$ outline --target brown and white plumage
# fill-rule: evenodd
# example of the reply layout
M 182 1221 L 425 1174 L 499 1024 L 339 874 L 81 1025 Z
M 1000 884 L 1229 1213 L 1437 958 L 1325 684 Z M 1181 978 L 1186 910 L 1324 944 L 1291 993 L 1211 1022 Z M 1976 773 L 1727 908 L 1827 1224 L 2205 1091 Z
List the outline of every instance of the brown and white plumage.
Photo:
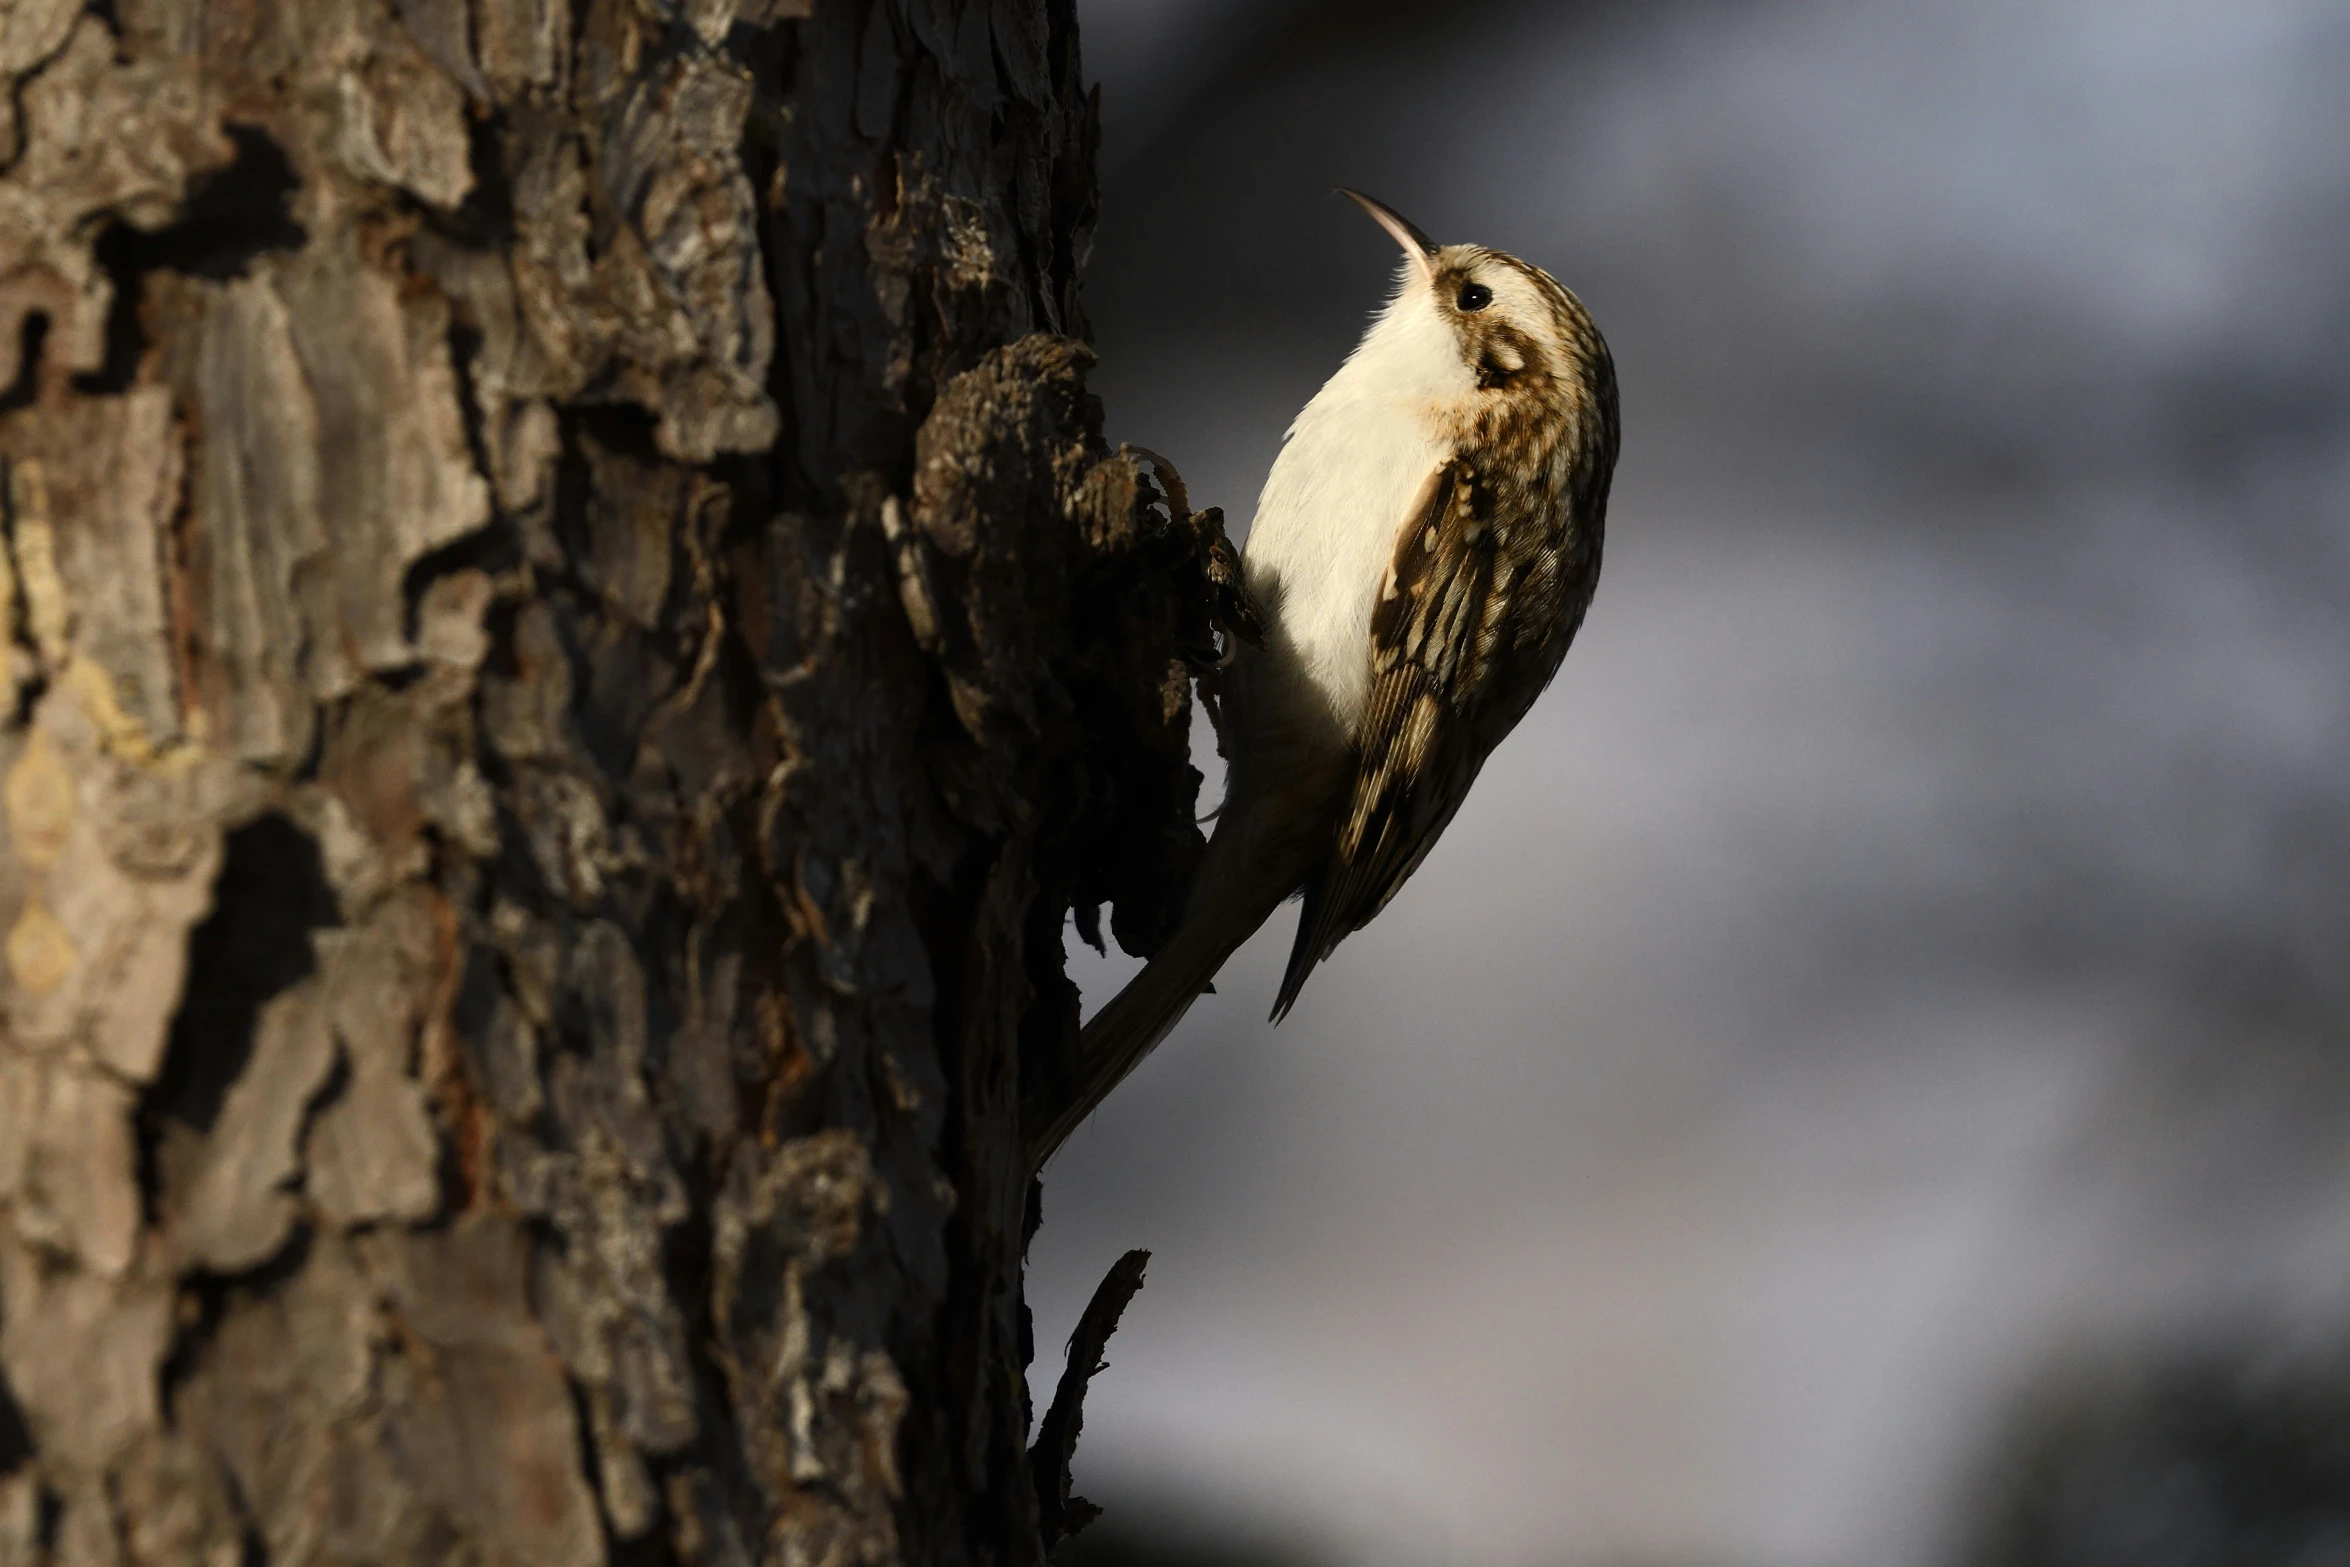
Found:
M 1457 812 L 1485 759 L 1553 677 L 1589 605 L 1599 571 L 1605 506 L 1618 446 L 1616 389 L 1610 353 L 1578 300 L 1540 269 L 1482 246 L 1437 246 L 1383 205 L 1354 196 L 1405 248 L 1399 287 L 1353 354 L 1295 421 L 1263 493 L 1243 554 L 1249 585 L 1267 624 L 1262 649 L 1243 649 L 1226 676 L 1225 729 L 1232 762 L 1225 805 L 1177 934 L 1082 1033 L 1077 1090 L 1031 1144 L 1039 1162 L 1176 1023 L 1226 959 L 1285 898 L 1303 892 L 1304 909 L 1273 1017 L 1287 1014 L 1312 968 L 1392 900 Z

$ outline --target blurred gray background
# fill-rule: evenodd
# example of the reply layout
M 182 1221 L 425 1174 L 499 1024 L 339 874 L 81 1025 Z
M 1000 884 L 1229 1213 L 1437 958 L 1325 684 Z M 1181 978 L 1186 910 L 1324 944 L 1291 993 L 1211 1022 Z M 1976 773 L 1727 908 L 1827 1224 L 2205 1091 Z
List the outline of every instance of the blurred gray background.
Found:
M 1545 265 L 1584 297 L 1618 356 L 1625 434 L 1599 598 L 1573 655 L 1411 886 L 1321 970 L 1281 1029 L 1264 1023 L 1294 915 L 1278 915 L 1177 1033 L 1050 1167 L 1031 1283 L 1046 1382 L 1086 1293 L 1126 1245 L 1157 1254 L 1089 1402 L 1077 1487 L 1113 1510 L 1074 1560 L 1554 1567 L 2165 1567 L 2350 1565 L 2350 1402 L 2333 1378 L 2350 1335 L 2350 18 L 2341 0 L 1815 0 L 1413 5 L 1362 0 L 1079 0 L 1088 69 L 1103 82 L 1105 206 L 1089 279 L 1111 435 L 1153 446 L 1242 526 L 1288 419 L 1343 357 L 1390 282 L 1393 247 L 1330 187 L 1374 191 L 1441 239 L 1492 243 Z M 1089 1009 L 1136 966 L 1077 954 Z

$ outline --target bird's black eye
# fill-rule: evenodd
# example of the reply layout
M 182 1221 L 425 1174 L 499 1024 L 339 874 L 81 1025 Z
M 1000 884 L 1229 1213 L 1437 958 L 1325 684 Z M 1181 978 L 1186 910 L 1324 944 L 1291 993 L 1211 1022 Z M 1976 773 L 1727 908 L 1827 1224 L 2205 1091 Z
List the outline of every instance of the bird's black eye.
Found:
M 1457 309 L 1471 313 L 1483 310 L 1491 303 L 1493 297 L 1491 289 L 1482 284 L 1472 282 L 1463 286 L 1456 298 Z

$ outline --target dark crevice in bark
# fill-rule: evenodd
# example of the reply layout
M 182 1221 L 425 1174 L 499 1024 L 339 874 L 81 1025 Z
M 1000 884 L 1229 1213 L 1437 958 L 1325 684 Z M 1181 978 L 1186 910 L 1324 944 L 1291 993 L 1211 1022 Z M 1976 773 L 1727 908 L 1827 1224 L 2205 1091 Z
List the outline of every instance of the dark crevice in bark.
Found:
M 681 1560 L 670 1541 L 669 1530 L 672 1521 L 664 1512 L 646 1531 L 632 1538 L 624 1539 L 610 1532 L 607 1518 L 606 1558 L 607 1567 L 676 1567 Z
M 35 1448 L 21 1410 L 10 1388 L 4 1371 L 0 1371 L 0 1478 L 4 1478 L 25 1465 L 34 1456 Z
M 26 623 L 17 594 L 12 594 L 10 602 L 0 603 L 0 654 L 16 665 L 19 681 L 10 704 L 10 721 L 19 728 L 29 723 L 49 685 L 38 658 L 33 656 L 31 628 Z M 0 457 L 0 544 L 13 560 L 20 548 L 18 502 L 11 463 Z
M 1055 292 L 1065 318 L 1060 329 L 1072 336 L 1090 341 L 1091 331 L 1082 301 L 1082 274 L 1099 211 L 1098 187 L 1093 176 L 1100 138 L 1100 89 L 1098 85 L 1087 91 L 1079 124 L 1080 146 L 1057 161 L 1052 172 L 1052 231 L 1055 237 Z M 1073 60 L 1068 80 L 1077 79 Z M 1072 20 L 1071 50 L 1074 55 L 1074 24 Z
M 558 450 L 553 476 L 547 527 L 555 544 L 561 547 L 559 561 L 534 561 L 534 568 L 544 573 L 548 580 L 576 584 L 574 544 L 586 537 L 588 512 L 594 489 L 585 440 L 603 410 L 568 406 L 558 410 Z M 639 411 L 636 422 L 639 443 L 651 441 L 650 420 Z M 499 672 L 510 675 L 516 672 L 510 667 Z M 616 444 L 608 434 L 603 444 Z
M 243 275 L 263 252 L 299 250 L 308 237 L 289 210 L 301 182 L 283 148 L 260 126 L 233 123 L 224 129 L 237 150 L 231 163 L 196 182 L 179 217 L 165 227 L 148 232 L 118 221 L 99 236 L 92 253 L 114 287 L 105 332 L 105 358 L 99 369 L 75 376 L 74 389 L 89 395 L 116 395 L 131 386 L 148 343 L 140 317 L 146 277 L 163 270 L 218 282 Z
M 231 1085 L 241 1073 L 253 1047 L 255 1022 L 264 1004 L 316 972 L 311 931 L 341 923 L 336 897 L 327 881 L 316 841 L 285 817 L 274 812 L 229 833 L 213 894 L 213 912 L 189 934 L 186 989 L 172 1023 L 162 1070 L 146 1096 L 144 1110 L 150 1118 L 170 1118 L 199 1133 L 210 1128 Z
M 1047 57 L 1055 79 L 1062 82 L 1081 81 L 1080 41 L 1075 0 L 1045 0 L 1044 9 L 1047 29 Z
M 471 534 L 416 558 L 403 574 L 404 631 L 411 639 L 418 633 L 418 611 L 425 592 L 434 582 L 463 570 L 476 569 L 495 576 L 515 569 L 521 561 L 519 544 L 512 528 L 500 519 Z
M 463 423 L 467 449 L 477 473 L 487 478 L 495 472 L 485 436 L 485 419 L 477 383 L 477 362 L 485 338 L 480 328 L 461 311 L 452 311 L 447 340 L 456 387 L 458 407 Z
M 723 1326 L 713 1318 L 713 1233 L 711 1221 L 723 1179 L 722 1170 L 703 1163 L 686 1172 L 689 1211 L 683 1222 L 669 1229 L 663 1240 L 664 1276 L 671 1282 L 687 1328 L 686 1347 L 693 1380 L 698 1428 L 694 1441 L 680 1451 L 647 1460 L 657 1485 L 664 1475 L 698 1469 L 724 1476 L 727 1495 L 741 1500 L 757 1494 L 756 1480 L 742 1460 L 743 1446 L 724 1370 L 714 1351 L 724 1341 Z M 743 1510 L 734 1521 L 745 1537 L 755 1537 L 757 1521 Z M 672 1555 L 644 1557 L 648 1563 L 666 1563 Z
M 374 677 L 375 685 L 387 693 L 398 694 L 409 690 L 423 680 L 428 671 L 422 662 L 377 671 Z M 413 613 L 408 630 L 413 634 Z
M 1062 332 L 1083 341 L 1083 333 L 1067 331 L 1060 319 L 1060 313 L 1050 296 L 1051 292 L 1038 241 L 1023 227 L 1015 229 L 1015 240 L 1020 264 L 1019 273 L 1026 281 L 1028 311 L 1040 330 Z M 1008 115 L 1016 118 L 1032 113 L 1014 101 Z
M 46 1561 L 53 1560 L 58 1546 L 63 1520 L 63 1502 L 53 1489 L 43 1486 L 37 1495 L 34 1540 L 35 1548 L 41 1553 L 37 1560 Z
M 240 1303 L 262 1298 L 299 1275 L 309 1258 L 316 1234 L 308 1222 L 296 1222 L 278 1252 L 254 1267 L 231 1275 L 197 1270 L 183 1279 L 175 1307 L 174 1331 L 170 1349 L 157 1374 L 163 1408 L 170 1410 L 226 1314 Z
M 0 391 L 0 416 L 31 405 L 38 396 L 43 352 L 51 329 L 50 317 L 45 311 L 33 310 L 25 313 L 19 325 L 19 352 L 17 373 L 14 382 Z
M 805 206 L 805 198 L 790 190 L 791 144 L 795 128 L 792 102 L 801 53 L 799 27 L 794 23 L 756 29 L 737 23 L 728 44 L 754 85 L 742 154 L 746 179 L 759 199 L 759 274 L 777 316 L 774 349 L 765 377 L 765 389 L 778 410 L 783 436 L 755 461 L 768 473 L 776 505 L 808 505 L 814 487 L 801 467 L 803 408 L 794 391 L 805 368 L 796 362 L 809 346 L 793 327 L 812 312 L 800 267 L 808 237 L 793 230 L 794 205 Z
M 490 1038 L 502 1004 L 506 1003 L 512 990 L 508 977 L 502 973 L 504 961 L 486 941 L 469 941 L 451 996 L 449 1021 L 453 1034 L 465 1056 L 469 1072 L 477 1078 L 485 1071 L 478 1052 Z M 466 911 L 470 919 L 478 923 L 489 909 L 478 906 Z M 492 882 L 485 876 L 481 882 L 485 900 Z M 468 930 L 475 937 L 485 933 L 486 925 Z
M 227 834 L 225 856 L 213 888 L 213 912 L 190 932 L 185 986 L 159 1075 L 141 1099 L 136 1117 L 138 1178 L 146 1214 L 160 1219 L 175 1205 L 168 1141 L 192 1144 L 211 1128 L 231 1087 L 247 1069 L 261 1007 L 317 972 L 311 931 L 340 924 L 335 896 L 325 879 L 316 842 L 281 815 L 270 814 Z M 181 1317 L 157 1382 L 168 1409 L 172 1391 L 186 1376 L 236 1291 L 259 1293 L 299 1272 L 309 1248 L 310 1227 L 298 1221 L 280 1247 L 255 1267 L 230 1277 L 196 1269 L 183 1279 Z M 325 1090 L 311 1096 L 304 1124 L 324 1101 Z
M 291 776 L 300 782 L 314 781 L 325 758 L 327 742 L 336 721 L 349 706 L 349 698 L 339 702 L 321 709 L 317 715 L 320 721 L 311 725 L 305 749 L 294 761 L 290 770 Z
M 8 124 L 16 127 L 15 146 L 9 157 L 0 160 L 0 177 L 10 173 L 22 158 L 30 139 L 25 133 L 27 122 L 25 96 L 28 88 L 54 61 L 65 45 L 62 40 L 45 58 L 23 63 L 19 73 L 6 82 Z M 120 36 L 119 22 L 115 19 L 113 0 L 85 0 L 85 10 L 98 17 L 116 37 Z
M 605 1567 L 671 1567 L 677 1558 L 666 1537 L 666 1515 L 657 1513 L 651 1524 L 634 1538 L 622 1538 L 613 1525 L 613 1509 L 595 1447 L 589 1391 L 574 1378 L 565 1379 L 576 1436 L 576 1459 L 603 1525 Z
M 1000 1264 L 985 1232 L 989 1217 L 972 1177 L 983 1164 L 970 1144 L 969 1107 L 986 1061 L 975 1058 L 969 1035 L 976 1026 L 967 1009 L 973 977 L 970 947 L 975 916 L 1005 845 L 985 844 L 963 857 L 945 883 L 918 880 L 915 914 L 924 936 L 937 996 L 931 1013 L 932 1037 L 951 1094 L 963 1107 L 943 1127 L 940 1162 L 967 1199 L 948 1224 L 946 1302 L 929 1355 L 906 1366 L 909 1394 L 930 1417 L 910 1424 L 904 1439 L 910 1464 L 934 1475 L 943 1470 L 971 1494 L 998 1494 L 1005 1477 L 994 1471 L 1004 1456 L 991 1442 L 981 1455 L 988 1472 L 962 1473 L 969 1443 L 953 1418 L 957 1411 L 967 1420 L 984 1406 L 984 1390 L 974 1382 L 992 1363 L 985 1346 L 988 1285 Z M 1003 1560 L 1009 1546 L 1001 1513 L 976 1510 L 966 1516 L 962 1552 L 973 1561 Z M 956 739 L 942 731 L 927 737 L 924 752 Z M 940 704 L 926 704 L 931 723 L 940 722 Z
M 550 883 L 529 849 L 528 828 L 513 800 L 514 790 L 522 776 L 492 750 L 485 753 L 482 769 L 496 791 L 500 848 L 496 859 L 484 868 L 484 885 L 495 887 L 504 900 L 539 918 L 559 918 L 566 901 L 562 891 Z
M 469 113 L 466 120 L 471 187 L 457 208 L 448 211 L 407 197 L 402 204 L 420 215 L 429 228 L 456 243 L 473 249 L 490 250 L 506 246 L 514 237 L 516 216 L 512 181 L 503 157 L 508 143 L 508 121 L 503 111 L 493 110 Z

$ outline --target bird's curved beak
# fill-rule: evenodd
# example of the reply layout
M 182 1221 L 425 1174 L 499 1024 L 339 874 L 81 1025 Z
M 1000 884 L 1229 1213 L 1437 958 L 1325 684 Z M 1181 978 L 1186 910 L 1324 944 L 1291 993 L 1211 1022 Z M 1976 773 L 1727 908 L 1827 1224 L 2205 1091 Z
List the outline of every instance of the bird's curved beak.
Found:
M 1394 238 L 1414 264 L 1416 271 L 1424 280 L 1432 275 L 1434 259 L 1439 249 L 1438 245 L 1412 223 L 1381 202 L 1359 191 L 1341 187 L 1338 192 L 1353 201 Z

